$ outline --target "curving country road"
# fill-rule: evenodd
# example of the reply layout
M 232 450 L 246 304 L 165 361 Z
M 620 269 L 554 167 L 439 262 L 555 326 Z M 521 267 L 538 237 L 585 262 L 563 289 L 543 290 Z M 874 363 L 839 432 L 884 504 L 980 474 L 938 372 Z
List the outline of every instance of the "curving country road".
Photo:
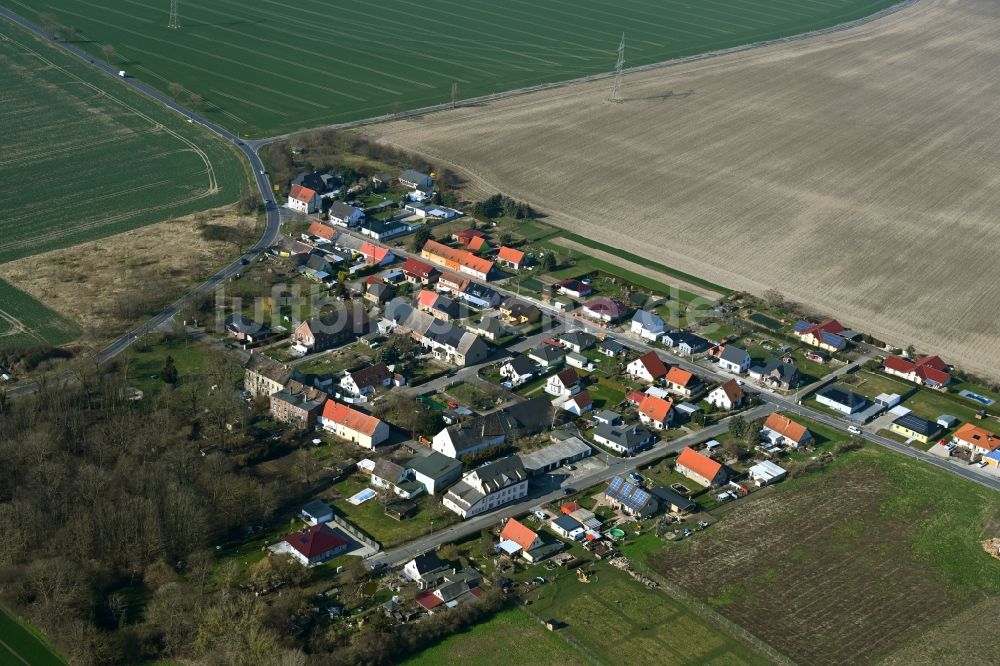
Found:
M 279 208 L 274 201 L 272 185 L 255 147 L 249 144 L 224 128 L 209 121 L 149 86 L 135 79 L 118 77 L 118 70 L 92 57 L 72 44 L 59 41 L 52 35 L 4 7 L 0 7 L 0 15 L 15 24 L 52 43 L 103 73 L 155 100 L 179 114 L 192 123 L 200 125 L 224 140 L 233 144 L 248 160 L 255 183 L 265 204 L 266 223 L 264 233 L 258 242 L 244 255 L 220 270 L 203 283 L 182 296 L 161 312 L 116 339 L 93 356 L 93 361 L 99 365 L 116 357 L 133 344 L 137 339 L 154 330 L 175 316 L 180 310 L 191 302 L 214 289 L 241 270 L 245 262 L 251 261 L 275 242 L 279 234 L 281 220 Z M 17 397 L 33 393 L 39 389 L 40 383 L 34 382 L 13 387 L 6 392 L 9 397 Z

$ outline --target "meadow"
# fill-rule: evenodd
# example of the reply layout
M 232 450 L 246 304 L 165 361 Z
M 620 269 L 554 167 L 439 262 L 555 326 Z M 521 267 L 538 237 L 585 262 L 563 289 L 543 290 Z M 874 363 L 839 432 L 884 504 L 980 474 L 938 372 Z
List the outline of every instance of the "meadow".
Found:
M 619 3 L 596 0 L 509 1 L 500 5 L 490 0 L 382 0 L 375 2 L 312 0 L 272 0 L 250 3 L 228 0 L 179 4 L 180 30 L 168 29 L 168 4 L 129 0 L 111 5 L 87 0 L 14 0 L 10 8 L 51 28 L 59 25 L 72 28 L 77 42 L 98 57 L 106 45 L 115 48 L 111 61 L 165 91 L 179 83 L 183 100 L 197 100 L 200 111 L 236 132 L 257 136 L 352 120 L 448 102 L 455 84 L 461 99 L 613 70 L 622 33 L 626 34 L 626 65 L 634 66 L 791 35 L 856 19 L 891 5 L 896 0 L 829 0 L 796 3 L 788 0 L 629 0 Z
M 0 163 L 0 263 L 104 237 L 179 215 L 236 201 L 246 182 L 245 170 L 234 149 L 105 76 L 100 75 L 64 53 L 19 31 L 6 22 L 0 22 L 0 96 L 3 102 L 4 148 Z M 3 282 L 0 286 L 0 319 L 0 345 L 62 344 L 75 337 L 74 327 Z
M 924 634 L 941 626 L 954 627 L 961 617 L 965 636 L 976 635 L 974 650 L 977 655 L 997 654 L 1000 644 L 988 628 L 992 620 L 987 609 L 996 607 L 1000 598 L 1000 562 L 989 557 L 980 547 L 980 540 L 1000 530 L 1000 509 L 994 492 L 881 448 L 869 447 L 843 455 L 824 469 L 793 479 L 732 508 L 706 533 L 647 555 L 647 561 L 659 572 L 797 662 L 813 664 L 868 664 L 890 657 L 901 650 L 915 663 L 934 663 L 934 646 L 923 641 Z
M 0 606 L 0 664 L 30 664 L 34 666 L 63 666 L 67 663 L 47 641 L 37 629 L 18 620 Z

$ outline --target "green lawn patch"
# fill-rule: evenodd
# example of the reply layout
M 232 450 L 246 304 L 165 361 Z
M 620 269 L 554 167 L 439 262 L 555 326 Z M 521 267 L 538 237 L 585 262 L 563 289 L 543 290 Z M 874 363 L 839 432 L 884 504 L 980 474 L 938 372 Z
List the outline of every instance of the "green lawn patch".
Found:
M 48 642 L 39 630 L 20 620 L 5 609 L 0 608 L 0 663 L 15 666 L 19 664 L 29 664 L 33 666 L 65 666 L 66 662 Z
M 0 279 L 0 348 L 18 348 L 48 346 L 58 346 L 75 340 L 81 333 L 80 329 L 70 320 L 48 308 L 32 297 Z

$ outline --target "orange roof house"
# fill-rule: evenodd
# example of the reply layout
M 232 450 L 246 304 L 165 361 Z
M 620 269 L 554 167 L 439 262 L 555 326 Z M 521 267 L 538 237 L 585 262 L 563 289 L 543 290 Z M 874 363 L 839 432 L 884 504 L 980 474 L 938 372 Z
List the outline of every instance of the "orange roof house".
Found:
M 647 395 L 640 405 L 639 410 L 640 420 L 645 424 L 651 424 L 656 428 L 661 430 L 668 427 L 672 419 L 672 402 L 663 399 L 652 395 Z
M 327 240 L 332 241 L 337 235 L 337 230 L 320 222 L 313 222 L 308 229 L 308 234 Z
M 520 269 L 524 262 L 526 256 L 524 252 L 507 246 L 502 246 L 499 250 L 497 256 L 498 262 L 513 269 Z
M 723 483 L 726 477 L 725 468 L 721 464 L 686 446 L 678 457 L 675 466 L 677 471 L 687 477 L 705 486 L 714 486 Z
M 307 204 L 313 201 L 317 194 L 315 191 L 307 187 L 300 185 L 293 185 L 290 190 L 289 199 Z
M 541 540 L 538 534 L 514 518 L 510 518 L 504 527 L 500 534 L 501 540 L 511 541 L 515 543 L 520 547 L 522 551 L 528 551 L 541 544 Z
M 633 361 L 627 367 L 628 374 L 645 379 L 648 381 L 654 381 L 667 375 L 667 368 L 655 351 L 649 351 Z
M 381 246 L 368 242 L 363 245 L 360 252 L 365 258 L 367 263 L 372 264 L 382 264 L 391 254 L 389 248 Z
M 486 280 L 493 269 L 493 262 L 479 257 L 469 251 L 453 248 L 429 239 L 420 252 L 422 257 L 452 270 L 471 275 Z
M 807 443 L 812 439 L 812 435 L 806 427 L 775 411 L 766 420 L 763 427 L 767 437 L 774 443 L 781 443 L 786 442 L 794 446 L 801 446 Z
M 488 248 L 490 247 L 484 236 L 481 236 L 473 238 L 469 241 L 468 246 L 471 251 L 478 252 L 484 247 L 484 245 Z
M 388 438 L 390 433 L 388 425 L 376 417 L 364 413 L 353 408 L 346 404 L 328 400 L 324 406 L 321 421 L 324 428 L 338 436 L 343 438 L 371 448 Z
M 666 381 L 671 384 L 686 388 L 692 383 L 695 378 L 694 374 L 679 367 L 672 367 L 666 375 Z
M 992 432 L 971 423 L 966 423 L 957 430 L 953 435 L 953 439 L 956 444 L 983 454 L 989 453 L 1000 447 L 1000 439 Z

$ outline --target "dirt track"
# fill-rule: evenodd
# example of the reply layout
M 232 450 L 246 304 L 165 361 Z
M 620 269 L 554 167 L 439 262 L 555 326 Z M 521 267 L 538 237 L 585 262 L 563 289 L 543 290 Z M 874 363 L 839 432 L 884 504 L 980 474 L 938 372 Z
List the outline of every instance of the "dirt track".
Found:
M 935 352 L 969 370 L 1000 377 L 1000 337 L 996 331 L 1000 285 L 996 278 L 1000 201 L 1000 87 L 994 75 L 1000 65 L 1000 6 L 983 0 L 924 0 L 895 14 L 848 31 L 627 76 L 624 104 L 607 104 L 608 83 L 583 84 L 366 129 L 387 142 L 428 155 L 467 173 L 474 188 L 507 193 L 543 209 L 553 223 L 718 283 L 759 293 L 774 286 L 788 297 L 897 344 Z

